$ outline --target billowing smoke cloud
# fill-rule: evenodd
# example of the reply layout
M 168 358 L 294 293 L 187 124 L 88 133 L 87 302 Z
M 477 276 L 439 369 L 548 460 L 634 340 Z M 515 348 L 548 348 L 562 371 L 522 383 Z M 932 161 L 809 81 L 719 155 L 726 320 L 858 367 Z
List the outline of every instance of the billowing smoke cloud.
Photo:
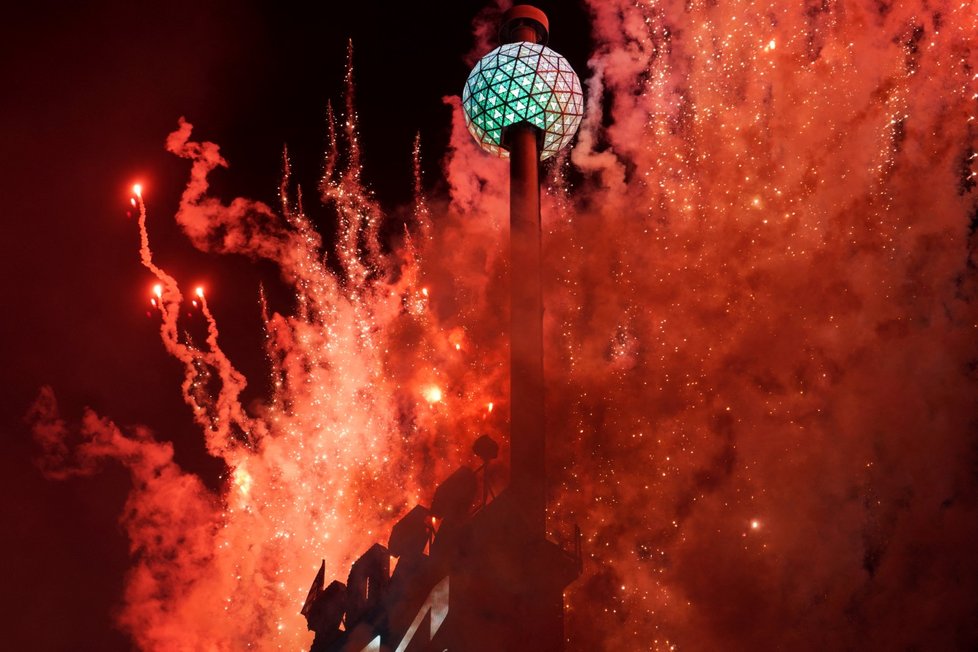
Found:
M 972 649 L 978 642 L 978 565 L 971 550 L 978 537 L 975 250 L 978 89 L 978 8 L 968 1 L 907 6 L 885 3 L 616 2 L 590 1 L 596 46 L 588 71 L 589 108 L 576 150 L 553 166 L 545 205 L 548 413 L 553 489 L 551 528 L 558 539 L 576 522 L 585 533 L 586 575 L 567 592 L 569 649 Z M 295 314 L 269 314 L 265 326 L 275 394 L 254 414 L 236 402 L 245 381 L 222 352 L 204 294 L 195 295 L 210 328 L 203 348 L 177 335 L 181 291 L 143 248 L 143 262 L 159 276 L 163 342 L 186 367 L 185 395 L 212 453 L 228 461 L 228 484 L 215 495 L 173 464 L 170 447 L 139 430 L 127 434 L 90 412 L 75 431 L 64 426 L 46 389 L 32 412 L 44 470 L 53 477 L 91 472 L 108 457 L 125 463 L 135 479 L 123 519 L 135 553 L 120 622 L 143 649 L 297 647 L 310 641 L 297 610 L 323 555 L 330 575 L 342 577 L 350 560 L 389 532 L 390 523 L 462 460 L 479 432 L 505 436 L 507 373 L 506 165 L 479 152 L 464 129 L 456 98 L 452 144 L 443 166 L 452 196 L 417 200 L 418 228 L 388 257 L 378 243 L 382 213 L 360 180 L 355 121 L 333 139 L 319 196 L 338 214 L 337 275 L 322 260 L 323 245 L 285 180 L 280 208 L 240 199 L 226 205 L 207 195 L 207 173 L 223 163 L 216 145 L 192 141 L 191 126 L 183 121 L 166 146 L 192 162 L 192 175 L 177 218 L 195 245 L 209 251 L 244 253 L 276 261 L 298 297 Z
M 221 626 L 208 620 L 207 601 L 216 597 L 211 590 L 223 568 L 217 550 L 221 507 L 216 497 L 211 495 L 196 476 L 183 473 L 173 461 L 173 446 L 166 442 L 157 442 L 146 429 L 138 428 L 131 433 L 123 433 L 115 424 L 87 409 L 77 428 L 70 428 L 60 417 L 52 389 L 43 388 L 29 415 L 37 440 L 43 450 L 42 467 L 51 478 L 91 475 L 106 459 L 120 462 L 130 471 L 133 487 L 120 519 L 129 536 L 131 553 L 135 563 L 126 582 L 125 607 L 119 623 L 133 633 L 140 644 L 153 649 L 209 648 L 208 642 L 223 639 L 214 629 Z
M 967 649 L 978 641 L 973 596 L 978 588 L 978 567 L 965 551 L 978 533 L 976 501 L 974 250 L 978 33 L 974 7 L 949 2 L 925 8 L 874 3 L 671 3 L 591 2 L 597 49 L 591 61 L 590 115 L 571 161 L 585 175 L 576 193 L 574 221 L 550 239 L 550 257 L 559 281 L 548 308 L 554 340 L 566 343 L 548 359 L 551 378 L 565 384 L 550 396 L 580 398 L 573 410 L 550 409 L 554 446 L 565 472 L 556 515 L 583 521 L 592 562 L 588 578 L 571 589 L 573 649 L 646 649 L 650 641 L 690 649 Z

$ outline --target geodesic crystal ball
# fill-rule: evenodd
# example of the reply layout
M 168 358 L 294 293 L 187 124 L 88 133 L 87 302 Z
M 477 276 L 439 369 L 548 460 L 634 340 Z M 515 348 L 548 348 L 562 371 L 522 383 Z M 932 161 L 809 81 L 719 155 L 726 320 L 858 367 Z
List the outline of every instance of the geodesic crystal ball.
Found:
M 568 145 L 579 127 L 583 114 L 583 95 L 578 77 L 565 58 L 545 46 L 528 42 L 515 42 L 500 46 L 483 57 L 472 70 L 463 89 L 462 101 L 468 130 L 486 151 L 505 158 L 509 155 L 502 142 L 503 128 L 526 121 L 544 132 L 540 159 L 549 158 Z

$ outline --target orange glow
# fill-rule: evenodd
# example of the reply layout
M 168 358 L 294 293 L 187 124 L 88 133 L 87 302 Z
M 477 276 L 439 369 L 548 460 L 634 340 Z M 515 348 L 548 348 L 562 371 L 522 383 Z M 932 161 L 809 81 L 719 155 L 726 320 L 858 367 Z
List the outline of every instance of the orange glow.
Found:
M 442 401 L 443 397 L 442 390 L 436 385 L 431 385 L 422 389 L 422 396 L 430 403 L 436 403 Z
M 243 497 L 248 497 L 250 493 L 253 482 L 252 476 L 247 472 L 243 466 L 240 466 L 233 471 L 232 476 L 233 481 Z
M 448 335 L 448 341 L 453 346 L 456 351 L 461 351 L 464 343 L 465 343 L 465 331 L 461 328 L 453 328 Z

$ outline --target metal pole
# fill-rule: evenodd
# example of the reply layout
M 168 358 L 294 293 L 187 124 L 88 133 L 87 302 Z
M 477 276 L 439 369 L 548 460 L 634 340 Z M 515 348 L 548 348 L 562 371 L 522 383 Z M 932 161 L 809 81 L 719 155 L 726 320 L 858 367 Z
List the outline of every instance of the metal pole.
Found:
M 545 532 L 546 508 L 545 440 L 541 265 L 541 230 L 538 150 L 536 129 L 525 123 L 511 127 L 508 137 L 511 162 L 511 212 L 510 216 L 511 260 L 511 431 L 512 485 L 523 506 L 526 524 L 532 536 L 542 538 Z
M 511 320 L 511 485 L 521 505 L 528 534 L 533 538 L 544 538 L 546 522 L 546 485 L 545 438 L 541 261 L 541 229 L 538 130 L 527 123 L 510 126 L 507 135 L 511 164 L 510 172 Z M 538 31 L 529 25 L 519 25 L 509 33 L 513 41 L 538 42 Z

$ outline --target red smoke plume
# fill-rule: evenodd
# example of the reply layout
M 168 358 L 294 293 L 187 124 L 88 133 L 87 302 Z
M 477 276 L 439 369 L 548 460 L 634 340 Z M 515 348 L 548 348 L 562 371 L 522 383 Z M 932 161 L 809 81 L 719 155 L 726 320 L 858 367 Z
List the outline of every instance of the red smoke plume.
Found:
M 978 570 L 971 547 L 978 536 L 975 429 L 976 345 L 975 247 L 978 102 L 978 8 L 971 2 L 899 6 L 883 3 L 601 2 L 591 1 L 596 48 L 588 69 L 588 113 L 575 150 L 554 166 L 544 211 L 549 444 L 552 458 L 554 537 L 577 521 L 585 533 L 586 575 L 568 591 L 568 649 L 971 649 L 978 641 Z M 336 577 L 371 543 L 384 540 L 393 521 L 468 455 L 469 443 L 484 430 L 504 437 L 506 406 L 506 166 L 481 153 L 465 131 L 456 98 L 451 150 L 443 163 L 452 196 L 417 200 L 418 229 L 390 256 L 378 241 L 383 215 L 360 179 L 354 112 L 346 107 L 341 147 L 330 148 L 320 195 L 339 214 L 338 275 L 321 258 L 323 244 L 285 181 L 279 209 L 239 198 L 226 205 L 207 194 L 207 174 L 224 163 L 215 144 L 194 142 L 186 121 L 167 140 L 167 148 L 193 163 L 177 219 L 195 245 L 207 251 L 243 253 L 274 260 L 298 297 L 296 313 L 267 315 L 267 350 L 275 391 L 263 407 L 246 414 L 237 398 L 245 381 L 219 348 L 217 326 L 209 314 L 206 347 L 178 336 L 180 290 L 143 248 L 143 260 L 161 279 L 162 340 L 187 369 L 184 393 L 211 451 L 233 470 L 216 495 L 173 464 L 171 447 L 140 430 L 126 433 L 89 411 L 76 432 L 62 423 L 48 389 L 32 411 L 43 469 L 53 477 L 92 472 L 103 459 L 118 459 L 133 473 L 133 489 L 122 518 L 134 550 L 121 622 L 143 649 L 300 647 L 310 640 L 298 611 L 322 555 Z

